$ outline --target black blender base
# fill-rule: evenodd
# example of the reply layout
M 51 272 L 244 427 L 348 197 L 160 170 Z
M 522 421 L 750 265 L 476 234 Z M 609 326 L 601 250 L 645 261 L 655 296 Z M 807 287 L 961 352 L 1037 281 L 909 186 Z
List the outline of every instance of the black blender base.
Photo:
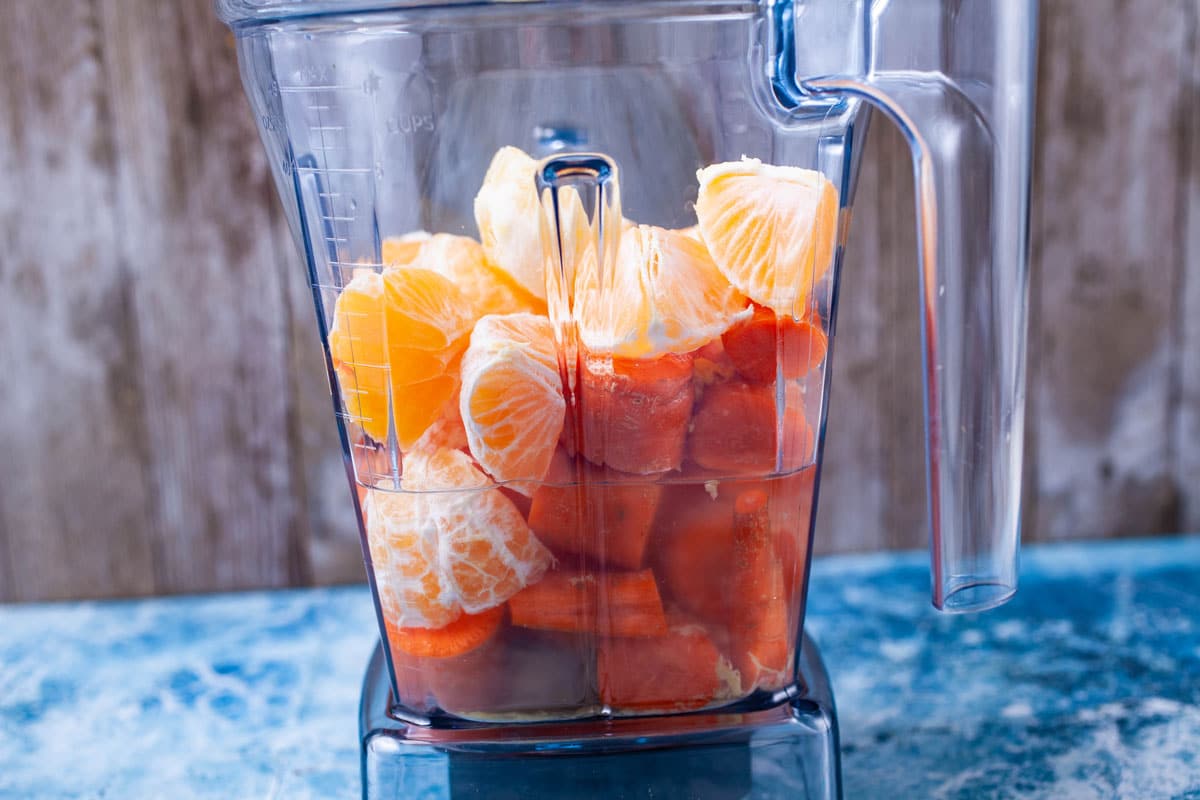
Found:
M 399 720 L 389 712 L 392 700 L 383 652 L 377 645 L 365 675 L 360 708 L 360 738 L 363 797 L 369 800 L 425 798 L 432 800 L 570 798 L 574 800 L 684 800 L 733 800 L 737 798 L 805 800 L 839 800 L 841 795 L 836 714 L 828 677 L 815 645 L 806 635 L 802 646 L 801 669 L 803 692 L 778 707 L 749 714 L 691 715 L 696 723 L 683 732 L 655 725 L 654 719 L 598 721 L 591 733 L 579 736 L 581 725 L 561 726 L 505 724 L 448 732 L 435 732 Z

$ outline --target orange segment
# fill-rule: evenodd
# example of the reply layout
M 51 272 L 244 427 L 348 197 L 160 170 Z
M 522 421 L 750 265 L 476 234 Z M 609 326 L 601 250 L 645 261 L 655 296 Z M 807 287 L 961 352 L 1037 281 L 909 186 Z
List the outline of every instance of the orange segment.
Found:
M 430 270 L 413 267 L 389 269 L 384 273 L 387 330 L 389 351 L 399 350 L 427 351 L 445 364 L 457 353 L 475 318 L 467 298 L 450 280 Z M 399 368 L 404 375 L 405 366 L 393 364 L 393 371 Z
M 424 246 L 432 237 L 427 231 L 416 231 L 397 237 L 386 237 L 381 244 L 381 253 L 382 263 L 387 266 L 401 266 L 409 264 L 416 259 Z
M 389 391 L 396 436 L 401 448 L 408 449 L 437 418 L 458 387 L 458 360 L 465 346 L 474 316 L 467 298 L 447 279 L 427 269 L 405 268 L 388 270 L 383 276 L 366 270 L 358 272 L 339 294 L 329 337 L 329 345 L 347 413 L 373 440 L 386 441 L 388 433 Z
M 551 323 L 547 318 L 526 313 L 484 316 L 476 325 L 463 360 L 460 411 L 472 455 L 487 472 L 498 481 L 539 481 L 546 474 L 562 428 L 565 408 Z M 514 489 L 532 495 L 532 487 L 514 483 Z
M 337 297 L 328 342 L 346 413 L 369 436 L 378 441 L 386 440 L 388 425 L 388 409 L 387 396 L 389 380 L 384 333 L 384 287 L 382 275 L 362 269 L 343 288 Z
M 371 565 L 383 615 L 386 621 L 398 627 L 438 628 L 451 623 L 462 614 L 461 604 L 438 567 L 438 527 L 430 514 L 426 498 L 418 494 L 368 489 L 364 508 Z
M 433 658 L 449 658 L 462 655 L 477 649 L 489 641 L 499 629 L 504 617 L 503 605 L 475 614 L 465 614 L 442 628 L 402 628 L 386 625 L 390 645 L 408 655 Z
M 740 318 L 749 317 L 745 300 L 715 266 L 703 244 L 683 233 L 640 224 L 623 232 L 612 275 L 600 275 L 595 268 L 582 271 L 575 280 L 575 312 L 583 345 L 592 353 L 643 359 L 670 353 L 688 353 L 721 334 Z
M 546 297 L 544 255 L 541 226 L 542 211 L 536 184 L 537 161 L 518 148 L 508 146 L 500 149 L 493 158 L 474 202 L 474 211 L 483 249 L 492 264 L 526 293 L 544 304 Z M 561 225 L 565 236 L 567 249 L 573 252 L 590 240 L 590 228 L 581 201 L 574 189 L 560 191 Z
M 446 277 L 458 287 L 471 303 L 477 315 L 513 313 L 523 311 L 545 314 L 545 303 L 530 294 L 489 262 L 480 244 L 470 237 L 450 234 L 410 234 L 403 237 L 385 239 L 382 246 L 384 263 L 396 266 L 407 266 L 428 269 Z
M 754 301 L 784 315 L 799 317 L 806 309 L 812 285 L 822 278 L 831 265 L 836 239 L 838 200 L 833 184 L 819 172 L 800 168 L 764 165 L 754 158 L 708 166 L 698 172 L 699 186 L 696 209 L 700 232 L 715 264 L 732 285 Z
M 428 498 L 439 529 L 439 566 L 460 600 L 463 610 L 473 613 L 501 604 L 526 586 L 540 578 L 552 560 L 549 551 L 538 541 L 513 503 L 460 451 L 442 449 L 426 460 L 417 460 L 415 477 L 411 482 L 406 471 L 405 485 L 439 489 Z M 474 491 L 442 491 L 443 487 L 466 488 Z
M 369 489 L 365 511 L 368 542 L 376 585 L 385 619 L 397 628 L 441 628 L 458 618 L 464 611 L 473 614 L 501 605 L 525 586 L 539 580 L 551 562 L 550 553 L 532 534 L 519 511 L 461 451 L 440 449 L 429 455 L 415 454 L 406 460 L 401 492 Z

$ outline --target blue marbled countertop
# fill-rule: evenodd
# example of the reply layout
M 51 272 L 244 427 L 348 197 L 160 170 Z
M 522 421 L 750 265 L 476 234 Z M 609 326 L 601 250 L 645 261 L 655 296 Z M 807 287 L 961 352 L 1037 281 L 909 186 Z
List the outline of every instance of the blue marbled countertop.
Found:
M 843 774 L 847 798 L 1200 798 L 1200 536 L 1177 539 L 1026 548 L 1018 597 L 1003 608 L 977 616 L 942 616 L 929 607 L 924 554 L 835 557 L 814 563 L 808 621 L 832 674 L 842 728 Z M 304 798 L 356 797 L 359 791 L 356 715 L 360 679 L 376 633 L 367 590 L 355 587 L 129 601 L 0 606 L 0 798 L 97 797 Z

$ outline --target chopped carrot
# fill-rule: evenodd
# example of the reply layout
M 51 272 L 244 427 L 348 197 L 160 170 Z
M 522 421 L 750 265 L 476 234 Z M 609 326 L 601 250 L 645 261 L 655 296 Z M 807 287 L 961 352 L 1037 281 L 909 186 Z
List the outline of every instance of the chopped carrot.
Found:
M 776 688 L 786 679 L 788 648 L 788 598 L 784 591 L 783 569 L 774 549 L 767 493 L 759 489 L 749 489 L 739 493 L 734 506 L 734 556 L 732 568 L 732 613 L 730 629 L 733 660 L 747 689 L 757 686 Z
M 409 655 L 434 658 L 447 658 L 463 655 L 482 646 L 499 630 L 504 617 L 504 606 L 500 605 L 476 614 L 464 614 L 454 621 L 440 628 L 401 628 L 387 625 L 388 638 L 392 647 Z
M 693 402 L 693 356 L 669 354 L 650 360 L 584 357 L 580 374 L 579 408 L 581 441 L 577 448 L 590 462 L 628 473 L 647 474 L 677 469 L 681 463 Z
M 824 360 L 828 345 L 827 336 L 815 317 L 795 321 L 789 316 L 777 316 L 769 307 L 756 306 L 752 317 L 735 324 L 721 336 L 725 351 L 743 377 L 753 383 L 773 383 L 780 373 L 784 379 L 794 379 L 804 376 Z
M 665 635 L 667 631 L 667 622 L 653 572 L 649 569 L 631 573 L 609 573 L 602 584 L 599 605 L 600 618 L 598 631 L 601 635 L 619 637 L 640 637 Z
M 649 569 L 631 573 L 604 573 L 600 574 L 555 572 L 520 592 L 510 600 L 513 624 L 519 627 L 566 632 L 592 632 L 607 636 L 636 637 L 660 636 L 667 632 L 666 618 L 653 574 Z
M 774 532 L 774 545 L 783 569 L 785 595 L 791 599 L 797 590 L 803 588 L 810 540 L 811 514 L 816 467 L 809 467 L 785 478 L 777 479 L 772 497 L 780 499 L 772 511 L 772 525 Z
M 701 486 L 693 483 L 666 486 L 652 537 L 650 561 L 669 601 L 710 622 L 724 621 L 728 614 L 727 578 L 734 552 L 732 513 L 733 494 L 723 488 L 711 495 Z
M 574 474 L 569 456 L 561 448 L 555 455 L 545 482 L 534 493 L 528 516 L 530 527 L 542 543 L 559 553 L 582 555 L 603 564 L 625 569 L 639 569 L 642 565 L 647 544 L 662 491 L 661 485 L 648 482 L 644 476 L 631 476 L 584 462 L 579 475 Z
M 510 599 L 509 604 L 513 626 L 567 632 L 587 632 L 595 630 L 597 594 L 595 575 L 569 572 L 549 572 L 539 581 L 525 588 Z
M 799 468 L 809 461 L 812 454 L 813 434 L 804 416 L 800 388 L 790 383 L 785 392 L 782 419 L 782 441 L 778 441 L 776 392 L 773 385 L 732 382 L 713 385 L 706 390 L 695 413 L 688 445 L 690 458 L 701 467 L 729 474 L 783 472 Z
M 653 638 L 601 638 L 598 647 L 597 676 L 602 701 L 616 709 L 676 711 L 699 708 L 721 699 L 731 674 L 718 649 L 701 625 L 674 626 L 665 636 Z

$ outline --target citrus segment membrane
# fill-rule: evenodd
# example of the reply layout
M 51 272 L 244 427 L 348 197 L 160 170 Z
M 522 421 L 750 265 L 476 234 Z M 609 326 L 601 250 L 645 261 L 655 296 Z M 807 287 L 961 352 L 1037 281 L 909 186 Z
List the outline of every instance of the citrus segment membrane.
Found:
M 449 280 L 430 270 L 411 268 L 377 273 L 361 269 L 338 295 L 328 342 L 347 414 L 373 440 L 387 442 L 390 414 L 401 450 L 408 449 L 440 415 L 458 387 L 458 359 L 464 349 L 474 316 L 466 298 Z
M 391 267 L 415 267 L 431 270 L 450 280 L 465 296 L 478 316 L 526 311 L 544 313 L 545 305 L 517 284 L 488 260 L 481 245 L 468 236 L 419 232 L 399 237 L 390 237 L 382 243 L 383 263 Z
M 542 480 L 548 469 L 563 426 L 565 407 L 551 323 L 548 318 L 526 313 L 485 316 L 476 324 L 463 360 L 460 411 L 471 453 L 483 468 L 498 481 L 515 481 L 513 488 L 527 495 L 534 493 L 528 482 Z
M 482 247 L 490 263 L 524 292 L 544 305 L 546 298 L 544 271 L 546 258 L 542 238 L 541 205 L 536 184 L 537 161 L 517 147 L 505 146 L 495 154 L 473 203 Z M 577 192 L 569 187 L 559 193 L 559 229 L 564 232 L 565 248 L 572 251 L 586 247 L 591 237 L 587 216 Z
M 699 231 L 717 268 L 737 289 L 758 304 L 769 307 L 779 314 L 799 318 L 807 308 L 812 286 L 823 277 L 831 265 L 836 241 L 838 198 L 832 183 L 818 171 L 794 167 L 771 166 L 747 157 L 740 161 L 716 164 L 697 171 L 700 185 L 696 205 Z
M 640 224 L 624 230 L 611 275 L 601 274 L 598 268 L 582 270 L 576 277 L 574 306 L 581 342 L 590 353 L 632 359 L 647 359 L 670 353 L 680 354 L 693 351 L 724 332 L 737 320 L 749 316 L 746 300 L 717 269 L 703 243 L 680 232 Z
M 369 436 L 377 441 L 385 441 L 388 428 L 388 406 L 387 399 L 389 372 L 384 333 L 384 288 L 382 276 L 369 270 L 356 271 L 353 279 L 343 287 L 336 300 L 332 324 L 328 336 L 329 350 L 338 379 L 343 405 L 350 421 L 358 425 Z
M 401 492 L 369 489 L 364 507 L 369 548 L 384 618 L 398 627 L 440 628 L 458 618 L 463 612 L 476 613 L 499 606 L 530 583 L 538 581 L 551 562 L 550 552 L 538 541 L 513 503 L 459 450 L 440 449 L 428 456 L 416 455 L 406 460 Z

